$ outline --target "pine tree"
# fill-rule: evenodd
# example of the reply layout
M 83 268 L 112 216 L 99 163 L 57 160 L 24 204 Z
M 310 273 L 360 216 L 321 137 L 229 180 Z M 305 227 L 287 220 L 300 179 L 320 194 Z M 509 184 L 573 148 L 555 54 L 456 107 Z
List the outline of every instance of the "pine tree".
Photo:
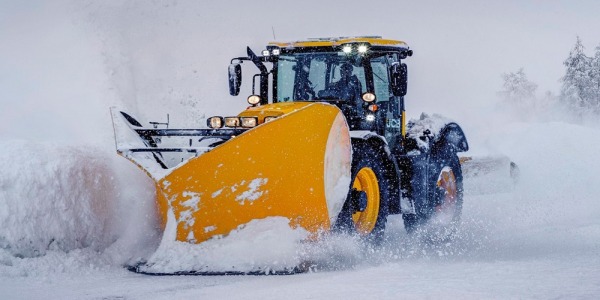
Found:
M 592 92 L 594 97 L 595 103 L 593 103 L 595 107 L 594 107 L 596 112 L 600 112 L 600 45 L 595 48 L 595 54 L 591 61 L 591 68 L 589 74 L 592 87 Z
M 594 102 L 593 83 L 590 76 L 590 72 L 592 68 L 592 58 L 585 55 L 584 51 L 585 49 L 580 38 L 578 37 L 574 47 L 571 51 L 568 58 L 564 62 L 566 69 L 565 75 L 562 79 L 563 85 L 561 93 L 561 97 L 566 104 L 579 112 L 582 112 L 594 107 Z

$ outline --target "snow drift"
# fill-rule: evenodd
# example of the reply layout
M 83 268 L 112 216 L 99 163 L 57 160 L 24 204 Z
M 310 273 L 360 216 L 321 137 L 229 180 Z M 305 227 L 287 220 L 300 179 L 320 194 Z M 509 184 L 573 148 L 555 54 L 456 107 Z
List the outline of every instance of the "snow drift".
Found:
M 20 141 L 0 142 L 0 159 L 3 163 L 0 173 L 0 248 L 8 249 L 14 256 L 34 256 L 46 254 L 47 249 L 69 251 L 77 248 L 90 247 L 97 249 L 105 248 L 110 241 L 107 230 L 114 207 L 114 200 L 116 193 L 112 171 L 109 165 L 110 159 L 100 151 L 91 147 L 78 148 Z
M 55 258 L 58 252 L 70 252 L 76 249 L 84 249 L 88 252 L 104 253 L 107 262 L 118 265 L 141 256 L 146 256 L 156 248 L 157 230 L 153 185 L 140 170 L 115 154 L 91 145 L 80 146 L 20 141 L 0 141 L 0 161 L 4 161 L 0 173 L 0 251 L 4 259 L 0 259 L 0 263 L 11 265 L 14 257 L 34 257 L 52 253 Z
M 156 273 L 172 273 L 189 271 L 198 272 L 262 272 L 267 273 L 271 272 L 290 271 L 302 262 L 298 249 L 302 240 L 307 238 L 308 232 L 302 228 L 292 229 L 289 225 L 289 219 L 282 217 L 269 217 L 265 219 L 253 220 L 233 231 L 223 238 L 213 238 L 199 245 L 176 241 L 174 228 L 168 228 L 173 222 L 168 223 L 161 244 L 157 250 L 150 258 L 146 265 L 140 268 L 141 272 Z

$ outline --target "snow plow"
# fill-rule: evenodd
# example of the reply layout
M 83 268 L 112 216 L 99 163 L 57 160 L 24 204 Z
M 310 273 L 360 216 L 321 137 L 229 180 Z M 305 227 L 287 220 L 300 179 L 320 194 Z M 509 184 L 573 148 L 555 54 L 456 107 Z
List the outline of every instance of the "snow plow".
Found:
M 350 136 L 343 117 L 335 107 L 318 103 L 287 103 L 274 113 L 289 113 L 252 130 L 174 130 L 136 129 L 140 136 L 147 136 L 146 141 L 149 145 L 159 137 L 167 138 L 177 135 L 209 140 L 209 147 L 193 147 L 181 148 L 156 148 L 142 145 L 138 148 L 129 148 L 126 155 L 147 171 L 156 182 L 158 202 L 164 226 L 171 213 L 177 223 L 177 241 L 200 243 L 218 235 L 225 235 L 239 226 L 252 220 L 275 216 L 282 216 L 290 219 L 292 226 L 300 226 L 314 233 L 328 229 L 335 220 L 329 217 L 338 215 L 346 195 L 340 196 L 338 189 L 343 190 L 349 182 L 350 162 Z M 170 169 L 156 169 L 147 165 L 156 164 L 165 167 L 169 166 L 158 153 L 181 152 L 193 153 L 190 159 Z M 266 105 L 245 111 L 259 114 L 272 110 Z M 136 157 L 139 152 L 141 159 Z
M 414 53 L 405 42 L 372 36 L 361 37 L 322 38 L 286 43 L 272 42 L 258 55 L 247 47 L 247 56 L 233 58 L 229 67 L 229 93 L 238 96 L 242 82 L 242 63 L 251 62 L 259 71 L 252 78 L 252 94 L 246 99 L 251 106 L 236 116 L 215 116 L 207 119 L 207 129 L 177 129 L 145 127 L 130 114 L 113 109 L 112 114 L 118 153 L 138 165 L 156 182 L 157 206 L 165 232 L 163 237 L 183 243 L 198 244 L 224 237 L 254 220 L 275 217 L 288 218 L 290 227 L 306 229 L 312 241 L 331 231 L 350 232 L 375 245 L 382 243 L 387 215 L 401 213 L 408 233 L 430 228 L 440 240 L 450 238 L 462 216 L 463 176 L 457 153 L 469 150 L 467 140 L 459 124 L 437 115 L 422 115 L 419 120 L 406 121 L 404 99 L 407 92 L 407 65 L 403 62 Z

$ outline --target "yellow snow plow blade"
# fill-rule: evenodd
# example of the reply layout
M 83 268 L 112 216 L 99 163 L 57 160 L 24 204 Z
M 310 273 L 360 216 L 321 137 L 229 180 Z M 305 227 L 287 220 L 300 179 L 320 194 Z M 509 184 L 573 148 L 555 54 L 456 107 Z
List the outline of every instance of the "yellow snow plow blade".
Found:
M 176 223 L 176 240 L 199 243 L 216 236 L 225 235 L 251 220 L 275 216 L 287 217 L 293 227 L 300 226 L 314 234 L 328 230 L 340 211 L 349 187 L 350 179 L 351 149 L 349 132 L 345 119 L 338 108 L 331 105 L 316 103 L 310 104 L 298 103 L 296 110 L 245 132 L 196 157 L 190 159 L 176 167 L 165 176 L 159 179 L 152 176 L 151 172 L 140 163 L 135 162 L 143 168 L 156 180 L 158 206 L 164 226 L 174 226 L 166 224 L 170 212 Z

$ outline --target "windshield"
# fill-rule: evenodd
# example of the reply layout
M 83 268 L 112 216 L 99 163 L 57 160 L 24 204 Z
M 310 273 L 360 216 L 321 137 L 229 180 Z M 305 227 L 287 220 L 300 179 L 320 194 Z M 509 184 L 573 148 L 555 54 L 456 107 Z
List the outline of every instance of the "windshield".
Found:
M 279 102 L 317 100 L 339 100 L 350 101 L 359 100 L 362 93 L 366 91 L 365 71 L 361 60 L 354 56 L 347 55 L 342 52 L 320 52 L 316 53 L 302 53 L 284 54 L 279 56 L 277 66 L 277 98 Z

